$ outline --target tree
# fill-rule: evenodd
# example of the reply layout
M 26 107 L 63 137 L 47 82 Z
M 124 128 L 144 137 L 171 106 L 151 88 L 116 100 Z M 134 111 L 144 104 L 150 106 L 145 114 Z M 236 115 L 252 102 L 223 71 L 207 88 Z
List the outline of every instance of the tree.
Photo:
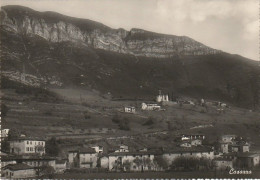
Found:
M 6 116 L 6 115 L 9 110 L 9 109 L 6 105 L 2 103 L 1 106 L 1 116 L 2 118 Z
M 126 171 L 130 171 L 131 166 L 131 162 L 128 160 L 127 160 L 123 162 L 123 166 Z
M 130 129 L 129 124 L 129 120 L 127 118 L 123 118 L 125 119 L 120 120 L 119 124 L 119 128 L 120 130 L 124 130 L 129 131 Z
M 46 151 L 46 153 L 51 156 L 58 156 L 60 151 L 60 149 L 57 141 L 55 137 L 52 137 L 50 140 L 46 141 L 46 147 L 45 145 Z
M 145 126 L 148 125 L 146 126 L 154 124 L 154 118 L 153 117 L 149 117 L 147 121 L 141 125 Z
M 206 158 L 186 157 L 180 156 L 182 157 L 177 157 L 173 162 L 171 166 L 171 169 L 174 170 L 181 168 L 181 169 L 188 170 L 197 170 L 200 168 L 198 167 L 203 167 L 205 169 L 209 169 L 211 166 L 211 162 L 210 160 Z
M 155 156 L 154 161 L 158 166 L 164 169 L 167 169 L 168 167 L 168 165 L 165 159 L 161 156 Z
M 49 179 L 52 179 L 55 172 L 54 168 L 51 166 L 48 165 L 44 166 L 38 167 L 37 166 L 36 171 L 38 177 L 40 176 L 44 176 L 42 175 L 48 176 Z
M 10 144 L 7 139 L 6 137 L 5 139 L 1 141 L 1 151 L 6 152 L 10 152 Z
M 113 116 L 112 121 L 112 122 L 117 123 L 119 123 L 120 119 L 119 115 L 117 113 Z

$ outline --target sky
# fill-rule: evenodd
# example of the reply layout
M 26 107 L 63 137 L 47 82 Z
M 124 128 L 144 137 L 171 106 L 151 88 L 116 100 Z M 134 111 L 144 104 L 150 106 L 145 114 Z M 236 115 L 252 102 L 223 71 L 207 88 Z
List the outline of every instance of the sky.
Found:
M 102 23 L 113 28 L 122 28 L 129 30 L 132 28 L 139 28 L 159 33 L 177 35 L 184 35 L 192 38 L 208 46 L 233 54 L 238 54 L 254 60 L 259 60 L 259 0 L 0 0 L 1 6 L 6 5 L 19 5 L 26 6 L 38 11 L 53 11 L 70 16 L 94 20 Z

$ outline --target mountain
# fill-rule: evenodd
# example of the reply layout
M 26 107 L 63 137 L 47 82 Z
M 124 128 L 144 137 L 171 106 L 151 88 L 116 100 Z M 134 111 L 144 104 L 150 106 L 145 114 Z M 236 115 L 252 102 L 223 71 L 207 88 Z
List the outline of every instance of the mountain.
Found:
M 16 33 L 20 33 L 30 35 L 37 35 L 51 42 L 63 42 L 70 41 L 85 44 L 83 45 L 94 47 L 92 48 L 100 49 L 127 54 L 132 54 L 137 56 L 156 57 L 170 57 L 182 55 L 203 55 L 220 53 L 220 51 L 210 48 L 190 38 L 182 36 L 165 35 L 146 31 L 141 29 L 132 29 L 129 31 L 122 29 L 113 29 L 99 23 L 93 21 L 82 19 L 73 18 L 61 15 L 57 13 L 49 12 L 38 12 L 28 8 L 17 6 L 7 6 L 2 7 L 1 16 L 1 24 L 5 29 Z
M 237 55 L 233 55 L 210 48 L 188 37 L 158 34 L 139 29 L 132 29 L 128 31 L 121 29 L 114 29 L 93 21 L 69 17 L 53 12 L 38 12 L 28 8 L 19 6 L 3 6 L 1 10 L 1 52 L 2 76 L 12 81 L 16 81 L 32 86 L 49 88 L 53 87 L 66 88 L 66 87 L 95 89 L 104 94 L 111 94 L 115 98 L 145 99 L 152 100 L 160 88 L 165 93 L 169 93 L 172 97 L 187 96 L 198 98 L 207 98 L 222 101 L 249 108 L 255 107 L 259 102 L 259 77 L 259 67 L 256 62 Z

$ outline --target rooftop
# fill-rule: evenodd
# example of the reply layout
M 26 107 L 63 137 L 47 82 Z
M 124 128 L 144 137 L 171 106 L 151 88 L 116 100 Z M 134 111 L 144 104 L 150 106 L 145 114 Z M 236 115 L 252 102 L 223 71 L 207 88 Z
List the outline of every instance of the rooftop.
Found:
M 232 159 L 230 159 L 222 157 L 217 157 L 219 158 L 215 158 L 214 161 L 232 161 Z
M 10 164 L 4 167 L 4 169 L 9 169 L 13 171 L 22 170 L 30 169 L 34 169 L 34 167 L 32 167 L 26 164 L 20 163 L 18 164 Z
M 81 154 L 95 154 L 96 153 L 95 149 L 91 148 L 81 148 L 77 150 L 74 150 L 68 151 L 72 153 L 75 152 Z
M 245 152 L 243 153 L 238 153 L 237 156 L 238 157 L 246 158 L 251 157 L 255 157 L 260 156 L 260 154 L 256 153 L 253 153 Z
M 55 160 L 55 158 L 54 157 L 44 156 L 26 156 L 28 157 L 22 156 L 3 156 L 2 158 L 1 156 L 1 161 L 4 161 L 17 160 L 27 161 L 40 160 L 44 161 L 49 160 Z
M 137 152 L 116 152 L 108 154 L 108 156 L 119 156 L 134 155 L 150 155 L 161 154 L 159 152 L 153 151 L 140 151 L 142 152 L 139 151 Z
M 58 164 L 64 164 L 68 161 L 64 160 L 56 160 L 55 163 Z
M 173 149 L 167 149 L 162 152 L 166 153 L 182 153 L 189 152 L 187 153 L 192 152 L 213 152 L 213 149 L 211 147 L 201 146 L 196 146 L 194 147 L 187 147 L 189 148 L 183 147 L 176 147 Z
M 46 141 L 44 139 L 36 137 L 16 137 L 18 138 L 14 138 L 9 141 L 13 141 L 24 140 L 37 141 Z

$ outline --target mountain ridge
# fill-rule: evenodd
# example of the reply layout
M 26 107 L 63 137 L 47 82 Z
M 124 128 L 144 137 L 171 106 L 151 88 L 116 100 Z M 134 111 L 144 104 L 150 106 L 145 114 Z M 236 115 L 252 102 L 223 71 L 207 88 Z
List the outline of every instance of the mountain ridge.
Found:
M 210 48 L 188 37 L 163 34 L 148 31 L 136 28 L 133 28 L 129 31 L 125 30 L 121 28 L 117 29 L 113 29 L 103 24 L 90 20 L 65 16 L 55 12 L 41 12 L 35 11 L 29 8 L 18 6 L 5 6 L 1 8 L 2 19 L 1 22 L 1 26 L 6 29 L 17 33 L 34 34 L 52 42 L 75 41 L 79 41 L 87 45 L 97 49 L 102 49 L 126 54 L 130 54 L 138 56 L 155 57 L 163 58 L 176 56 L 189 55 L 199 55 L 216 54 L 221 53 L 221 51 Z

